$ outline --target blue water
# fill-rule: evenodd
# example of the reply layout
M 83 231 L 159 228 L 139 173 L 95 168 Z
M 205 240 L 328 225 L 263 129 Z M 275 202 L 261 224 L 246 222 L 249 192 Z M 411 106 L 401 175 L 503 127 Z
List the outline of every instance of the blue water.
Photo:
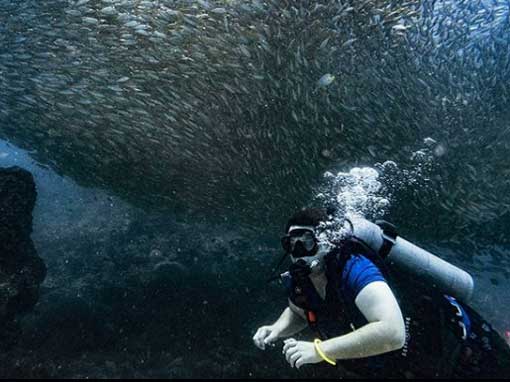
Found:
M 303 206 L 326 204 L 394 222 L 403 236 L 471 273 L 476 281 L 472 304 L 503 336 L 510 328 L 508 294 L 510 283 L 510 161 L 510 113 L 510 4 L 504 0 L 391 2 L 385 1 L 251 1 L 0 0 L 0 167 L 19 166 L 33 173 L 38 192 L 31 239 L 48 269 L 36 307 L 18 318 L 21 330 L 17 345 L 0 356 L 0 377 L 249 377 L 270 378 L 335 376 L 321 367 L 298 372 L 289 369 L 278 348 L 259 353 L 250 340 L 258 326 L 275 321 L 287 301 L 281 286 L 265 282 L 281 252 L 279 238 L 289 215 Z

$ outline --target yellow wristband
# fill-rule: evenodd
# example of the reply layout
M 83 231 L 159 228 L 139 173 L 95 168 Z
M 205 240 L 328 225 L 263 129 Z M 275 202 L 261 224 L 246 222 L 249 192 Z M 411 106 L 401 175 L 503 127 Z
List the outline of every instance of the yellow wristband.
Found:
M 320 348 L 319 345 L 321 342 L 321 340 L 319 339 L 315 339 L 314 341 L 314 345 L 316 350 L 323 360 L 334 366 L 336 366 L 336 362 L 333 360 L 332 360 L 325 355 Z

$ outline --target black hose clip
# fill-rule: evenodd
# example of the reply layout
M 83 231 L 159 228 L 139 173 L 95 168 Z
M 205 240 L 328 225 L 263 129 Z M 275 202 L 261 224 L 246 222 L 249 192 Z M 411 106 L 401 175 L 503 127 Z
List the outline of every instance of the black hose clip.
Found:
M 384 220 L 378 220 L 374 223 L 379 226 L 382 230 L 383 245 L 381 247 L 379 251 L 379 255 L 384 259 L 387 257 L 392 248 L 396 241 L 398 234 L 396 226 Z

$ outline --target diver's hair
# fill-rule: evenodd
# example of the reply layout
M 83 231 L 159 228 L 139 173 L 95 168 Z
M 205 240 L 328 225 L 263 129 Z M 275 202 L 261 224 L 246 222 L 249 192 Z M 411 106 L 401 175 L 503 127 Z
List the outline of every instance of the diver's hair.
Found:
M 320 222 L 328 221 L 328 211 L 324 208 L 304 208 L 292 215 L 288 221 L 285 228 L 285 232 L 288 233 L 289 228 L 294 225 L 312 226 L 314 227 L 318 226 Z

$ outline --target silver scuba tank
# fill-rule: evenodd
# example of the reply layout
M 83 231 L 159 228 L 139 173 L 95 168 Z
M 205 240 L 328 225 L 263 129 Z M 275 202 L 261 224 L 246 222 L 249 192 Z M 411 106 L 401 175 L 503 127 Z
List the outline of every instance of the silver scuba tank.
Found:
M 385 261 L 398 270 L 414 275 L 422 281 L 428 283 L 443 292 L 464 302 L 469 302 L 472 296 L 474 288 L 473 278 L 465 271 L 445 261 L 423 249 L 398 236 L 393 229 L 384 230 L 380 226 L 360 217 L 351 217 L 346 220 L 344 228 L 354 237 L 385 258 Z

